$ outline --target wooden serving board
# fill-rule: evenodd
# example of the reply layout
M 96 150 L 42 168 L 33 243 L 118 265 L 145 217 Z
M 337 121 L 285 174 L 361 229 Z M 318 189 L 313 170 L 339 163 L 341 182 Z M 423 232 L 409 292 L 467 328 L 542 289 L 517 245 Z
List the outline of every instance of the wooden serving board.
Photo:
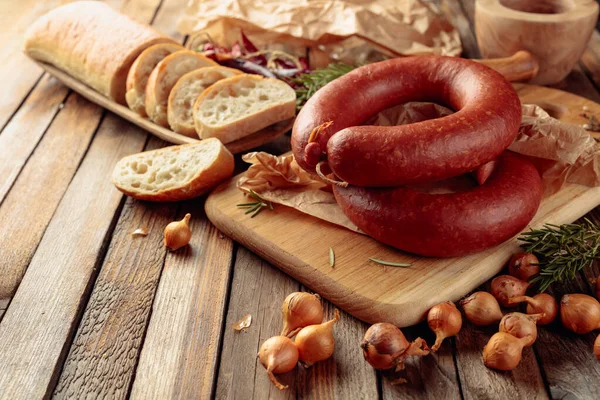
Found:
M 34 60 L 39 65 L 47 72 L 55 77 L 66 86 L 93 102 L 121 117 L 156 136 L 168 142 L 175 144 L 185 144 L 197 142 L 201 139 L 191 138 L 180 134 L 156 124 L 150 120 L 142 117 L 127 107 L 117 103 L 91 88 L 82 82 L 74 78 L 68 74 L 49 64 Z M 225 145 L 232 153 L 236 154 L 260 146 L 273 140 L 289 131 L 293 127 L 294 118 L 292 118 L 272 125 L 243 138 Z
M 384 245 L 370 238 L 307 215 L 288 207 L 275 205 L 273 211 L 264 211 L 252 219 L 235 205 L 245 199 L 235 185 L 238 176 L 217 188 L 207 199 L 205 207 L 209 219 L 223 232 L 354 316 L 370 323 L 385 321 L 401 326 L 412 325 L 422 320 L 430 307 L 443 301 L 457 300 L 498 273 L 518 247 L 516 238 L 489 250 L 465 257 L 446 259 L 428 258 L 407 254 Z M 530 227 L 539 227 L 546 223 L 560 224 L 573 222 L 600 204 L 600 188 L 591 188 L 579 185 L 569 184 L 556 194 L 544 200 Z M 538 104 L 563 121 L 580 124 L 587 121 L 578 115 L 585 104 L 594 115 L 600 115 L 600 105 L 580 97 L 554 89 L 521 84 L 515 86 L 523 102 Z M 391 261 L 413 263 L 411 268 L 385 267 L 369 261 L 370 257 Z M 329 264 L 329 247 L 335 251 L 335 265 L 332 269 Z

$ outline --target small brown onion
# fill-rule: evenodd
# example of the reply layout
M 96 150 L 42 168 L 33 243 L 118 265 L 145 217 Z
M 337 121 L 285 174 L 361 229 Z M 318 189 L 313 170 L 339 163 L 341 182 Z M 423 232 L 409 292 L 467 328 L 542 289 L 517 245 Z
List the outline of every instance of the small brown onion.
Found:
M 435 344 L 430 348 L 433 352 L 437 351 L 445 338 L 457 335 L 462 327 L 462 316 L 460 312 L 452 302 L 445 302 L 436 305 L 429 310 L 427 317 L 428 324 L 430 328 L 436 335 Z
M 323 319 L 323 310 L 319 294 L 312 294 L 305 292 L 294 292 L 287 296 L 282 306 L 282 309 L 284 325 L 281 334 L 283 336 L 292 337 L 301 329 L 306 326 L 320 324 Z
M 418 338 L 410 344 L 400 329 L 394 325 L 389 323 L 376 323 L 369 328 L 365 334 L 361 346 L 365 360 L 374 368 L 380 370 L 388 370 L 394 368 L 398 370 L 404 369 L 404 360 L 410 356 L 423 356 L 429 354 L 429 349 L 423 338 Z
M 597 359 L 600 361 L 600 335 L 598 335 L 594 343 L 593 351 Z
M 509 275 L 502 275 L 493 279 L 491 283 L 491 293 L 503 307 L 512 307 L 507 301 L 511 298 L 525 295 L 526 291 L 530 284 L 521 280 Z M 513 308 L 516 305 L 512 305 Z
M 558 305 L 554 297 L 546 293 L 541 293 L 532 297 L 526 296 L 520 296 L 509 299 L 509 304 L 517 304 L 523 302 L 527 302 L 526 313 L 529 314 L 538 314 L 542 313 L 546 315 L 537 322 L 537 325 L 546 325 L 551 323 L 556 317 L 558 313 Z
M 164 232 L 164 245 L 172 251 L 175 251 L 182 247 L 186 246 L 189 242 L 191 238 L 192 233 L 189 227 L 189 222 L 192 214 L 187 213 L 182 220 L 178 221 L 174 221 L 170 223 L 165 227 Z
M 531 346 L 537 338 L 537 329 L 536 322 L 540 320 L 544 315 L 543 313 L 530 315 L 517 312 L 513 312 L 505 315 L 500 322 L 499 327 L 499 331 L 508 333 L 518 338 L 528 337 L 531 340 L 524 346 Z
M 480 291 L 472 294 L 459 302 L 462 307 L 468 320 L 475 325 L 480 326 L 488 326 L 500 321 L 503 315 L 497 300 L 494 296 L 487 292 Z
M 600 328 L 600 303 L 594 297 L 583 294 L 567 294 L 562 297 L 560 310 L 561 318 L 564 327 L 578 334 L 584 334 Z
M 530 278 L 538 274 L 539 274 L 540 268 L 538 264 L 539 262 L 538 258 L 532 253 L 527 253 L 521 252 L 513 255 L 509 261 L 508 270 L 510 275 L 515 277 L 523 281 L 529 281 Z
M 505 332 L 496 332 L 490 339 L 483 350 L 483 360 L 486 367 L 504 371 L 511 370 L 517 367 L 522 358 L 522 351 L 525 346 L 530 340 L 528 337 L 518 338 Z
M 283 390 L 287 388 L 287 385 L 283 385 L 277 381 L 274 374 L 282 374 L 290 371 L 295 367 L 298 362 L 299 357 L 299 353 L 297 348 L 292 340 L 284 336 L 275 336 L 265 341 L 261 347 L 258 356 L 262 364 L 266 369 L 270 380 L 278 389 Z
M 600 277 L 596 278 L 596 297 L 599 301 L 600 299 Z
M 335 308 L 335 316 L 333 319 L 318 325 L 312 325 L 302 328 L 298 333 L 295 339 L 295 344 L 299 352 L 299 359 L 303 362 L 306 367 L 311 367 L 314 363 L 328 359 L 334 353 L 335 343 L 333 333 L 333 326 L 340 318 L 340 312 Z

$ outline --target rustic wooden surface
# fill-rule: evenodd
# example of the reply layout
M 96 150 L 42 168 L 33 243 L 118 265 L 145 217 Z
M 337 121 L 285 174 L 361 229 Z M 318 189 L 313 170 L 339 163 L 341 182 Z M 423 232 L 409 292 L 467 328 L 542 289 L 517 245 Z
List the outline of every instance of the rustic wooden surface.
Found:
M 73 398 L 245 398 L 474 399 L 552 398 L 595 399 L 600 391 L 600 363 L 590 354 L 594 334 L 576 336 L 555 325 L 541 329 L 537 343 L 525 352 L 522 365 L 510 374 L 487 370 L 480 361 L 481 347 L 494 332 L 466 325 L 458 337 L 446 341 L 438 355 L 408 361 L 407 370 L 395 375 L 377 373 L 364 362 L 358 344 L 368 326 L 344 312 L 334 331 L 337 346 L 335 357 L 310 369 L 298 368 L 280 378 L 291 387 L 285 393 L 273 389 L 255 356 L 262 340 L 281 331 L 280 303 L 290 291 L 305 289 L 297 282 L 221 234 L 205 218 L 202 199 L 176 204 L 157 205 L 126 199 L 110 184 L 111 169 L 120 156 L 164 145 L 140 129 L 93 104 L 61 85 L 20 53 L 23 32 L 35 17 L 63 1 L 0 1 L 1 74 L 4 88 L 0 101 L 0 399 Z M 555 87 L 600 102 L 600 35 L 596 32 L 576 68 Z M 111 5 L 176 37 L 176 22 L 186 0 L 108 0 Z M 459 29 L 467 57 L 476 58 L 480 55 L 473 33 L 473 0 L 439 0 L 442 9 Z M 168 253 L 160 246 L 163 224 L 188 212 L 192 213 L 193 242 L 182 252 Z M 556 296 L 571 291 L 592 292 L 587 278 L 600 273 L 597 265 Z M 254 320 L 247 332 L 235 332 L 230 325 L 249 312 Z M 430 344 L 433 336 L 423 324 L 404 330 L 410 339 L 422 335 Z M 284 152 L 290 144 L 283 138 L 265 147 L 270 152 Z M 130 232 L 144 225 L 150 230 L 147 237 L 132 238 Z M 390 378 L 407 377 L 409 384 L 392 387 Z M 599 220 L 598 208 L 587 216 Z M 326 302 L 327 316 L 331 316 L 334 308 Z

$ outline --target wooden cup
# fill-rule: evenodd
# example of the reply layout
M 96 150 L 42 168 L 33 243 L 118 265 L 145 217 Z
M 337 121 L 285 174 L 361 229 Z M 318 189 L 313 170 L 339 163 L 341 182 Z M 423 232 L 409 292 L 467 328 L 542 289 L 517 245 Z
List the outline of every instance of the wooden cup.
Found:
M 475 28 L 478 43 L 484 58 L 499 58 L 511 56 L 521 49 L 532 53 L 539 63 L 539 72 L 529 83 L 544 85 L 550 85 L 561 81 L 572 69 L 583 53 L 597 21 L 599 7 L 595 0 L 477 0 L 475 10 Z

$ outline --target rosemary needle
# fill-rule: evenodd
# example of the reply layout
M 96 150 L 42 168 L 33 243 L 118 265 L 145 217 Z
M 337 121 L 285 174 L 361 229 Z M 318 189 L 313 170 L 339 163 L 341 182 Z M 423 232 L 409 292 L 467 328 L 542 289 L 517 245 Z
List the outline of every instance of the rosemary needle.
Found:
M 333 268 L 335 264 L 335 255 L 333 250 L 330 246 L 329 253 L 329 261 L 330 267 L 332 267 Z
M 369 258 L 369 260 L 382 265 L 396 267 L 401 267 L 405 268 L 413 266 L 412 265 L 412 263 L 400 263 L 392 262 L 374 258 Z
M 255 192 L 252 190 L 247 194 L 256 201 L 254 202 L 239 203 L 239 204 L 235 205 L 240 208 L 246 208 L 245 214 L 251 214 L 251 218 L 255 217 L 262 209 L 267 207 L 271 210 L 273 210 L 273 207 L 271 203 L 264 200 Z

